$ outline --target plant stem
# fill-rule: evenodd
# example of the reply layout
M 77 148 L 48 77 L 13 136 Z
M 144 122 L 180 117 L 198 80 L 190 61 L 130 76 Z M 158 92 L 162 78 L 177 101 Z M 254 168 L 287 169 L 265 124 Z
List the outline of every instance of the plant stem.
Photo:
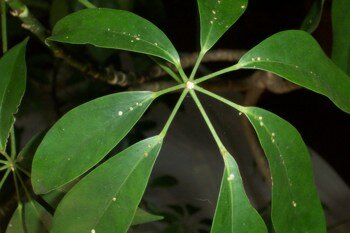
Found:
M 18 205 L 21 205 L 21 201 L 18 182 L 15 172 L 16 171 L 12 171 L 14 181 L 16 192 L 17 201 Z
M 160 134 L 160 136 L 164 138 L 173 120 L 181 105 L 188 92 L 188 89 L 184 89 L 182 93 L 174 108 L 165 125 L 163 129 Z
M 169 67 L 165 64 L 163 64 L 161 60 L 155 57 L 149 56 L 153 61 L 157 63 L 157 65 L 158 65 L 167 73 L 176 81 L 179 83 L 181 83 L 182 82 L 179 76 Z
M 200 64 L 205 54 L 202 50 L 199 54 L 195 64 L 192 71 L 190 76 L 189 81 L 192 81 L 194 78 Z
M 25 192 L 25 194 L 29 201 L 31 199 L 31 195 L 26 186 L 21 176 L 17 173 L 16 172 L 16 176 L 17 176 L 19 181 L 20 181 L 22 187 Z
M 212 92 L 208 91 L 203 88 L 200 87 L 196 85 L 194 88 L 198 91 L 202 93 L 218 100 L 238 110 L 238 111 L 245 112 L 245 108 L 244 107 L 237 104 L 218 95 Z
M 188 78 L 183 69 L 180 65 L 178 68 L 177 66 L 178 72 L 179 70 L 180 77 L 181 77 L 183 82 L 187 82 L 188 80 Z
M 236 64 L 237 65 L 231 66 L 226 68 L 210 74 L 206 76 L 199 78 L 195 80 L 194 81 L 195 84 L 198 84 L 213 78 L 226 73 L 237 70 L 241 67 L 240 66 Z
M 7 35 L 7 26 L 6 9 L 6 5 L 5 0 L 0 0 L 1 2 L 1 20 L 2 38 L 2 49 L 4 54 L 6 52 L 8 48 Z
M 11 159 L 14 160 L 17 154 L 16 149 L 16 142 L 15 133 L 14 126 L 12 126 L 10 133 L 11 149 Z
M 0 153 L 6 158 L 8 162 L 12 163 L 13 161 L 9 155 L 4 151 Z
M 21 167 L 17 165 L 16 164 L 16 168 L 22 172 L 28 177 L 30 178 L 31 176 L 31 174 L 27 171 Z
M 78 0 L 81 4 L 88 8 L 96 8 L 96 6 L 87 0 Z
M 5 170 L 9 168 L 9 165 L 7 164 L 5 165 L 4 165 L 0 167 L 0 171 L 1 171 Z
M 0 182 L 0 192 L 2 188 L 4 183 L 5 183 L 6 180 L 8 176 L 11 171 L 9 168 L 5 173 L 3 177 Z
M 167 88 L 166 89 L 156 92 L 155 94 L 155 98 L 159 97 L 160 96 L 168 93 L 174 91 L 184 88 L 185 88 L 186 85 L 183 83 L 169 88 Z
M 193 90 L 190 90 L 190 93 L 193 99 L 205 121 L 210 131 L 220 150 L 221 153 L 223 151 L 221 150 L 226 150 L 218 135 L 207 114 L 203 106 L 198 98 L 196 94 Z
M 0 160 L 0 164 L 8 164 L 8 161 L 4 160 Z

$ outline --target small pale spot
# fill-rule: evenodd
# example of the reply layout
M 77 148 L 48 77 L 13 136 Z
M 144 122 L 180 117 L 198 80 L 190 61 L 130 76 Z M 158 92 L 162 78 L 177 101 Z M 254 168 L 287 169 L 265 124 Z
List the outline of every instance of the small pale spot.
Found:
M 140 103 L 139 102 L 139 106 L 142 106 L 144 104 Z
M 275 137 L 275 133 L 274 132 L 270 135 L 273 137 Z
M 148 148 L 151 148 L 151 145 L 149 143 Z
M 144 157 L 148 157 L 149 153 L 148 155 L 148 152 L 145 152 L 144 155 Z
M 228 181 L 230 181 L 234 180 L 235 177 L 233 173 L 231 173 L 227 178 Z
M 120 110 L 118 113 L 119 116 L 122 116 L 123 114 L 122 110 L 121 112 Z
M 220 4 L 221 4 L 221 0 L 218 0 L 217 3 Z
M 250 59 L 253 61 L 255 61 L 255 58 Z
M 257 57 L 257 60 L 260 61 L 261 61 L 261 57 Z
M 113 197 L 112 200 L 114 203 L 116 201 L 116 197 Z
M 129 107 L 129 110 L 132 111 L 133 109 L 133 107 Z
M 154 45 L 158 46 L 158 43 L 155 42 Z
M 272 143 L 275 143 L 275 139 L 272 138 L 271 142 L 272 140 Z
M 190 90 L 194 88 L 194 83 L 190 81 L 189 80 L 186 84 L 186 88 Z
M 139 106 L 139 104 L 140 103 L 136 102 L 136 106 Z
M 72 158 L 67 158 L 68 161 L 72 160 L 70 159 Z
M 135 40 L 131 40 L 131 43 L 135 42 L 133 41 Z
M 246 8 L 246 5 L 242 5 L 241 8 L 244 9 Z
M 214 11 L 213 9 L 212 12 L 215 16 L 216 12 L 215 9 Z
M 91 233 L 96 233 L 95 229 L 93 229 L 92 228 Z
M 264 124 L 261 120 L 260 125 L 260 126 L 264 126 Z
M 292 201 L 293 208 L 294 207 L 298 206 L 296 205 L 298 204 L 294 201 Z
M 210 21 L 211 24 L 213 24 L 213 21 Z
M 140 38 L 138 37 L 134 38 L 137 40 L 140 40 Z
M 263 118 L 264 117 L 260 116 L 257 118 L 261 121 Z
M 299 68 L 298 64 L 297 66 L 296 64 L 295 68 Z
M 112 29 L 108 28 L 107 31 L 110 31 Z
M 239 116 L 243 115 L 242 114 L 242 112 L 239 112 Z

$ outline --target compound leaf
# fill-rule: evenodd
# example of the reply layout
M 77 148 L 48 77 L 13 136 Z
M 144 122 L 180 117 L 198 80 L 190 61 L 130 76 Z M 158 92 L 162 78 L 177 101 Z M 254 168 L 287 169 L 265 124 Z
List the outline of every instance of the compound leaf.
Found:
M 326 233 L 326 228 L 325 219 L 320 201 L 314 183 L 311 163 L 308 151 L 298 131 L 290 124 L 274 114 L 262 109 L 254 107 L 247 107 L 242 109 L 255 129 L 263 149 L 268 159 L 273 183 L 272 188 L 272 220 L 276 233 L 294 233 L 298 232 L 319 233 Z
M 211 233 L 237 233 L 235 232 L 244 233 L 267 233 L 266 225 L 256 210 L 252 207 L 244 190 L 243 182 L 236 162 L 232 156 L 225 149 L 221 151 L 224 159 L 225 165 L 224 173 L 222 178 L 220 192 L 212 227 Z
M 332 58 L 335 63 L 346 73 L 350 75 L 350 0 L 334 0 L 332 4 L 332 15 L 333 37 L 333 45 Z
M 26 83 L 26 71 L 25 54 L 28 38 L 22 42 L 14 47 L 4 54 L 4 55 L 0 60 L 0 128 L 0 151 L 5 151 L 8 137 L 15 120 L 13 115 L 18 112 L 18 107 L 20 104 L 25 91 Z
M 200 19 L 201 33 L 200 37 L 201 43 L 202 53 L 204 53 L 210 49 L 222 36 L 238 19 L 244 12 L 247 7 L 248 1 L 246 0 L 197 0 L 199 9 Z
M 69 15 L 60 20 L 54 27 L 52 35 L 48 40 L 73 44 L 91 44 L 98 47 L 105 48 L 119 49 L 147 54 L 162 58 L 172 63 L 179 68 L 180 62 L 178 53 L 170 41 L 162 31 L 150 22 L 128 11 L 102 8 L 94 8 L 92 9 L 85 9 Z
M 106 96 L 96 99 L 77 107 L 66 114 L 50 129 L 39 146 L 33 159 L 32 174 L 32 184 L 35 192 L 39 194 L 47 193 L 70 182 L 87 171 L 95 165 L 121 141 L 139 119 L 156 96 L 151 92 L 124 92 Z
M 295 30 L 291 30 L 278 33 L 268 38 L 246 53 L 241 59 L 237 65 L 238 68 L 255 69 L 259 69 L 269 71 L 278 75 L 292 82 L 318 93 L 326 96 L 334 102 L 339 108 L 350 114 L 350 100 L 349 96 L 350 84 L 350 78 L 335 65 L 324 53 L 318 44 L 311 35 L 303 31 Z
M 40 204 L 33 200 L 26 203 L 22 206 L 18 207 L 11 218 L 7 228 L 6 233 L 49 233 L 52 217 Z
M 162 141 L 162 137 L 156 136 L 137 143 L 108 160 L 82 179 L 64 198 L 56 210 L 53 222 L 53 227 L 51 233 L 92 232 L 117 233 L 126 233 L 131 224 L 134 216 L 145 189 L 153 166 L 161 147 Z

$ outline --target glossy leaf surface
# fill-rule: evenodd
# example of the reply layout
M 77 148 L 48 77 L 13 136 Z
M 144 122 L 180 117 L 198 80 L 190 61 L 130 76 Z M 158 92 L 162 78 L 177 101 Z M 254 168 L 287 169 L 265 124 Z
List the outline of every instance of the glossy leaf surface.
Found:
M 334 102 L 339 108 L 350 114 L 350 100 L 349 95 L 350 91 L 350 77 L 340 70 L 324 53 L 316 41 L 307 33 L 303 31 L 291 30 L 278 33 L 268 38 L 246 53 L 238 63 L 237 67 L 241 68 L 265 70 L 276 74 L 292 82 L 318 93 L 326 96 Z
M 314 183 L 311 163 L 308 151 L 298 131 L 291 125 L 279 117 L 263 109 L 252 107 L 248 107 L 243 110 L 254 127 L 264 151 L 268 159 L 272 178 L 272 220 L 276 233 L 295 233 L 299 232 L 318 233 L 326 233 L 326 228 L 325 219 L 322 208 Z
M 221 184 L 220 192 L 212 227 L 211 233 L 237 233 L 235 232 L 244 233 L 267 233 L 266 225 L 256 210 L 251 205 L 245 192 L 242 180 L 237 164 L 233 157 L 225 150 L 222 153 L 225 164 L 225 168 Z
M 18 112 L 18 107 L 20 104 L 25 91 L 26 83 L 26 67 L 25 56 L 26 46 L 28 39 L 22 42 L 8 51 L 0 60 L 0 130 L 0 151 L 5 151 L 5 149 L 9 133 L 14 123 L 14 114 Z
M 32 169 L 32 182 L 35 192 L 42 194 L 50 191 L 70 182 L 84 173 L 95 165 L 121 141 L 139 119 L 154 99 L 154 94 L 151 92 L 123 92 L 102 97 L 91 101 L 73 109 L 63 116 L 49 131 L 44 138 L 37 151 L 34 157 Z
M 54 27 L 52 36 L 47 39 L 59 42 L 75 44 L 91 44 L 98 47 L 106 48 L 119 49 L 142 53 L 162 58 L 172 63 L 177 66 L 181 66 L 178 54 L 176 50 L 170 41 L 162 31 L 150 22 L 128 11 L 100 8 L 82 10 L 67 16 L 58 22 Z
M 59 205 L 57 209 L 54 217 L 52 233 L 100 232 L 109 233 L 123 233 L 127 231 L 131 224 L 137 208 L 145 189 L 154 163 L 160 150 L 162 142 L 162 137 L 156 136 L 137 143 L 108 160 L 85 177 L 67 194 Z
M 333 45 L 332 58 L 335 63 L 346 73 L 350 75 L 350 0 L 332 0 L 332 16 L 333 38 Z
M 52 217 L 42 206 L 35 201 L 31 200 L 33 201 L 27 202 L 23 207 L 21 211 L 20 208 L 22 207 L 18 207 L 11 218 L 7 228 L 6 233 L 49 233 Z
M 302 24 L 301 29 L 310 33 L 314 32 L 317 28 L 320 22 L 322 16 L 324 3 L 324 0 L 314 0 L 313 5 L 312 3 L 311 8 L 304 20 Z
M 248 1 L 246 0 L 197 0 L 198 4 L 199 12 L 200 16 L 201 36 L 201 44 L 202 52 L 208 51 L 222 36 L 238 19 L 244 12 L 247 7 Z

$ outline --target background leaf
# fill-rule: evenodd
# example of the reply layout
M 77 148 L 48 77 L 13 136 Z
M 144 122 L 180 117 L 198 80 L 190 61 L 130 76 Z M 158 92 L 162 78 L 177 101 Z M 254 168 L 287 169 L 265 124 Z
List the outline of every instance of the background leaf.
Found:
M 201 43 L 202 53 L 204 53 L 210 49 L 219 39 L 238 19 L 244 12 L 247 7 L 248 1 L 246 0 L 197 0 L 198 4 L 200 17 L 201 35 Z
M 67 16 L 57 23 L 53 30 L 53 35 L 48 40 L 74 44 L 91 44 L 98 47 L 107 48 L 119 49 L 142 53 L 162 58 L 172 63 L 178 67 L 180 66 L 180 62 L 178 54 L 176 50 L 170 41 L 162 31 L 150 22 L 130 12 L 119 10 L 99 8 L 82 10 Z
M 161 220 L 164 218 L 161 216 L 151 214 L 140 208 L 138 208 L 133 218 L 132 225 L 138 225 L 147 223 Z
M 46 193 L 67 183 L 73 180 L 88 170 L 95 165 L 112 149 L 121 141 L 139 119 L 154 99 L 153 92 L 123 92 L 102 97 L 84 104 L 70 111 L 61 118 L 49 131 L 44 138 L 37 151 L 34 157 L 32 171 L 32 182 L 35 192 L 41 194 Z
M 45 134 L 45 132 L 41 132 L 33 136 L 33 138 L 28 142 L 27 143 L 19 153 L 16 159 L 16 163 L 17 163 L 23 168 L 28 171 L 31 171 L 32 163 L 33 158 L 35 153 Z
M 32 201 L 25 203 L 23 207 L 18 207 L 14 213 L 9 223 L 7 228 L 6 233 L 48 233 L 50 229 L 51 221 L 52 217 L 40 204 L 33 200 Z M 23 229 L 25 225 L 26 229 Z M 22 224 L 24 220 L 24 225 Z M 19 209 L 22 208 L 22 211 Z
M 137 143 L 108 160 L 84 178 L 67 194 L 59 205 L 57 209 L 54 217 L 52 233 L 88 232 L 123 233 L 127 231 L 133 219 L 135 212 L 144 192 L 154 163 L 160 150 L 162 142 L 162 137 L 156 136 Z
M 345 72 L 350 75 L 350 0 L 333 0 L 332 11 L 333 40 L 333 45 L 332 58 L 335 63 Z
M 307 33 L 303 31 L 291 30 L 278 33 L 265 40 L 249 51 L 243 56 L 237 65 L 239 68 L 258 69 L 269 71 L 278 75 L 292 82 L 318 93 L 326 96 L 332 100 L 339 108 L 350 114 L 350 100 L 349 96 L 350 84 L 350 77 L 344 73 L 327 57 L 314 39 Z
M 261 144 L 269 162 L 273 184 L 272 187 L 272 220 L 276 233 L 294 233 L 298 232 L 319 233 L 326 233 L 326 226 L 325 219 L 322 208 L 314 183 L 311 163 L 308 151 L 298 131 L 291 125 L 279 117 L 265 110 L 254 107 L 248 107 L 243 109 L 256 131 Z
M 310 33 L 314 32 L 317 28 L 320 22 L 322 16 L 324 3 L 324 0 L 314 0 L 310 10 L 304 20 L 302 24 L 301 29 Z
M 14 115 L 17 111 L 25 91 L 26 83 L 26 69 L 25 54 L 28 38 L 22 42 L 11 49 L 0 59 L 0 72 L 1 70 L 0 79 L 0 133 L 0 151 L 5 151 L 7 141 L 10 130 L 14 123 Z
M 222 178 L 220 192 L 212 227 L 211 233 L 237 233 L 235 232 L 244 233 L 267 233 L 267 229 L 265 223 L 255 209 L 251 205 L 248 198 L 245 193 L 241 176 L 237 164 L 231 155 L 224 149 L 222 153 L 224 159 L 225 165 L 224 173 Z

